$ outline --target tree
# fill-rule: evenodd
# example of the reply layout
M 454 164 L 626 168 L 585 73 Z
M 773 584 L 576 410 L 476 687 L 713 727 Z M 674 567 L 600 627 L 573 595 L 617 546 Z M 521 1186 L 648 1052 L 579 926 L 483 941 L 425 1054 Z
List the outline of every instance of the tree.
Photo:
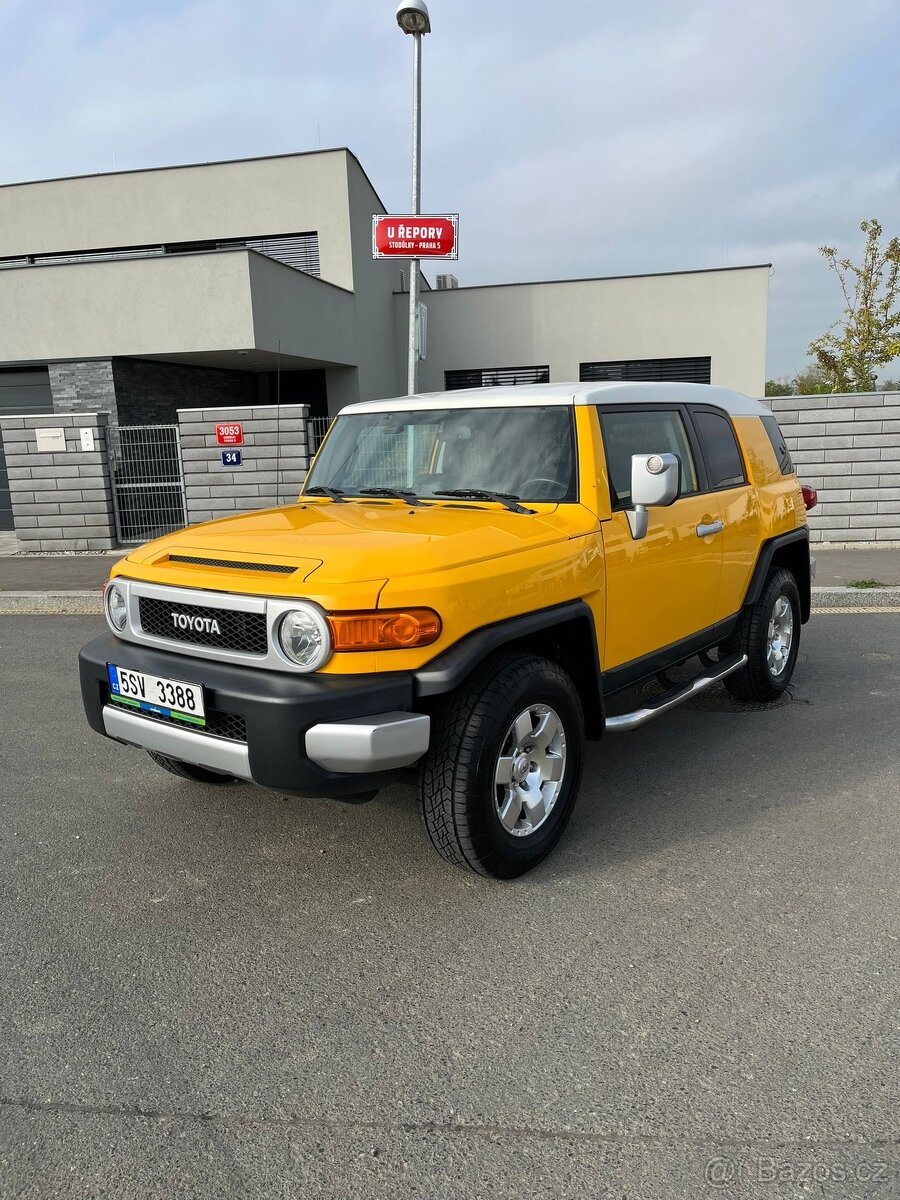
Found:
M 791 377 L 784 376 L 779 378 L 766 381 L 765 390 L 766 397 L 781 397 L 795 395 L 823 394 L 832 392 L 833 388 L 827 376 L 819 366 L 813 363 L 806 366 Z
M 852 389 L 835 389 L 825 371 L 817 364 L 808 364 L 793 377 L 793 394 L 800 395 L 812 395 L 830 393 L 836 390 L 854 390 Z
M 765 384 L 765 397 L 780 397 L 789 396 L 794 394 L 794 387 L 790 380 L 786 378 L 767 380 Z
M 885 365 L 900 354 L 900 238 L 894 237 L 882 248 L 882 225 L 874 218 L 860 222 L 860 229 L 866 238 L 861 264 L 855 265 L 847 258 L 838 258 L 835 247 L 823 246 L 819 250 L 830 268 L 838 277 L 845 303 L 844 316 L 824 334 L 810 344 L 809 349 L 835 392 L 860 392 L 873 390 L 875 368 Z

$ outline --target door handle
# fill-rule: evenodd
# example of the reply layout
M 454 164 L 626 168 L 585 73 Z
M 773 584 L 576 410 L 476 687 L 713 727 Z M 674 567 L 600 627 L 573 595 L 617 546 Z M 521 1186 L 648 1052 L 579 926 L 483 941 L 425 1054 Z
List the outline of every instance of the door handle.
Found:
M 720 519 L 707 524 L 701 524 L 696 527 L 696 534 L 698 538 L 704 538 L 722 532 L 724 528 L 724 522 Z

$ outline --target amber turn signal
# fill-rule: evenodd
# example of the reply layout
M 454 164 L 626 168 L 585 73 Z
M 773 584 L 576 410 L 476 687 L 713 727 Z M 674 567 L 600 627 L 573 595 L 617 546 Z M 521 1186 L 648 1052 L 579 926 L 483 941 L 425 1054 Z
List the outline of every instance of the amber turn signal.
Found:
M 333 613 L 327 617 L 332 633 L 335 652 L 414 648 L 428 645 L 437 640 L 441 632 L 441 622 L 437 613 L 428 609 L 410 609 L 367 612 Z

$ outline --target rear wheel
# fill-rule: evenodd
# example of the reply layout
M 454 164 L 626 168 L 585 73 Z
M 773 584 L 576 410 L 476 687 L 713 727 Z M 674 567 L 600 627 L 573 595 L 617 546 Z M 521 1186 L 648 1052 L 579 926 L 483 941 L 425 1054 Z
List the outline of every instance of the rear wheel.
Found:
M 514 652 L 493 660 L 461 687 L 433 721 L 431 744 L 420 769 L 419 794 L 424 823 L 433 846 L 446 861 L 484 875 L 510 879 L 525 873 L 545 858 L 561 838 L 575 805 L 582 769 L 585 724 L 575 683 L 558 665 L 548 660 Z
M 778 699 L 790 683 L 796 663 L 800 643 L 801 613 L 799 592 L 793 575 L 785 569 L 776 569 L 769 576 L 757 602 L 744 610 L 734 632 L 722 648 L 726 654 L 743 653 L 749 658 L 746 666 L 726 677 L 723 682 L 730 694 L 740 700 L 768 703 Z
M 165 770 L 174 775 L 187 780 L 209 784 L 227 785 L 236 782 L 234 777 L 226 774 L 215 772 L 193 764 L 186 763 L 154 751 L 147 751 L 151 759 Z

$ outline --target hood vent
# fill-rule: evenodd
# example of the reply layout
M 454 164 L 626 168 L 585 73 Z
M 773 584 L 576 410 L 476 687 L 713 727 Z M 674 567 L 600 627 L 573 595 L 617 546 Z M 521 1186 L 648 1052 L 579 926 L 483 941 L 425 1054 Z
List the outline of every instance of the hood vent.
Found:
M 169 554 L 168 562 L 229 569 L 284 574 L 294 574 L 299 568 L 294 566 L 286 565 L 248 562 L 240 562 L 217 559 L 173 554 Z

